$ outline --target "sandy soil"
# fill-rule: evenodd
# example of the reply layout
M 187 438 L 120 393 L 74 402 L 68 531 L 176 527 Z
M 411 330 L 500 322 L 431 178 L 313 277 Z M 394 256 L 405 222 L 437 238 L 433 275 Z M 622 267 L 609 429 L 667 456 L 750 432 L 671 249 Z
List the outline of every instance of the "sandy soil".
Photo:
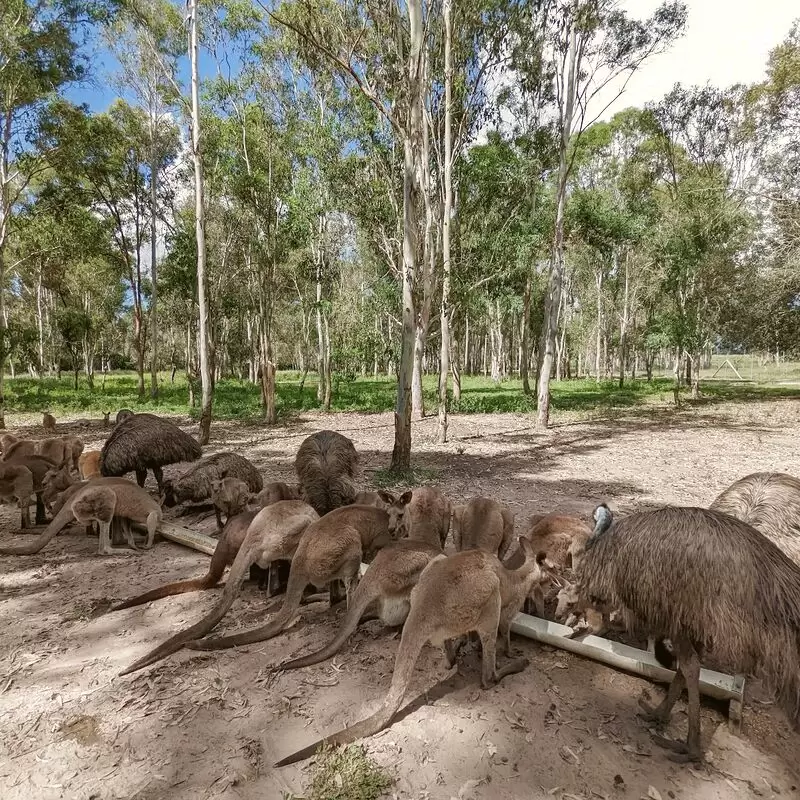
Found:
M 334 661 L 275 677 L 268 666 L 327 639 L 339 616 L 320 603 L 305 606 L 298 625 L 270 642 L 217 653 L 183 652 L 131 676 L 117 677 L 118 671 L 159 641 L 202 615 L 214 602 L 219 590 L 180 596 L 114 614 L 94 615 L 93 610 L 161 583 L 204 573 L 208 556 L 161 541 L 149 553 L 99 558 L 94 540 L 75 529 L 61 535 L 37 556 L 0 558 L 0 792 L 2 800 L 103 799 L 280 798 L 285 791 L 302 792 L 307 764 L 273 771 L 273 760 L 371 711 L 389 684 L 398 637 L 373 621 L 363 625 Z M 646 682 L 526 639 L 514 643 L 532 660 L 528 669 L 486 692 L 479 690 L 478 657 L 471 656 L 448 681 L 440 651 L 426 647 L 416 669 L 413 693 L 435 687 L 386 732 L 368 741 L 368 751 L 397 778 L 390 795 L 400 798 L 497 798 L 666 798 L 686 800 L 798 796 L 800 737 L 754 688 L 746 706 L 742 739 L 728 734 L 722 709 L 704 706 L 703 732 L 714 766 L 690 769 L 673 764 L 652 742 L 645 724 L 636 717 L 637 699 L 644 693 L 659 699 L 662 690 Z M 446 447 L 435 444 L 435 418 L 415 425 L 416 464 L 438 472 L 437 484 L 456 502 L 480 492 L 505 501 L 523 522 L 532 513 L 561 509 L 587 514 L 600 499 L 622 512 L 660 503 L 707 504 L 733 480 L 758 469 L 800 474 L 800 403 L 793 400 L 671 412 L 657 409 L 615 419 L 561 425 L 537 435 L 525 415 L 476 415 L 452 419 L 452 440 Z M 363 457 L 366 477 L 388 463 L 392 440 L 391 415 L 305 415 L 274 431 L 234 424 L 215 427 L 218 446 L 246 454 L 261 466 L 266 480 L 292 480 L 292 456 L 304 435 L 328 426 L 350 435 Z M 244 595 L 218 629 L 251 626 L 262 619 L 263 598 L 254 585 L 246 584 Z M 17 511 L 1 508 L 4 542 L 18 529 Z M 210 533 L 214 516 L 192 514 L 178 521 Z M 684 736 L 686 720 L 681 703 L 670 733 Z M 97 427 L 84 436 L 91 445 L 99 445 L 106 433 Z

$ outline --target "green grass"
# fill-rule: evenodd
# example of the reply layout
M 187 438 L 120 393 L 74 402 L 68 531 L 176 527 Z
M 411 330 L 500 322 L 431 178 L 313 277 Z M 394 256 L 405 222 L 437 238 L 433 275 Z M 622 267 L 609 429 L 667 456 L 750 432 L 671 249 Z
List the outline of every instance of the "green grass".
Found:
M 419 486 L 436 481 L 440 475 L 436 470 L 422 467 L 412 467 L 407 470 L 380 469 L 374 472 L 372 476 L 372 484 L 377 488 L 391 488 L 397 486 L 410 487 Z
M 341 749 L 325 748 L 319 750 L 314 764 L 310 783 L 306 792 L 302 797 L 290 794 L 285 796 L 286 800 L 377 800 L 394 782 L 391 776 L 366 754 L 363 747 L 358 745 L 352 745 Z
M 72 377 L 34 379 L 21 377 L 6 380 L 6 408 L 11 413 L 30 414 L 48 410 L 57 415 L 99 416 L 103 412 L 128 407 L 138 411 L 155 411 L 197 415 L 198 409 L 188 407 L 188 389 L 185 376 L 177 376 L 174 384 L 164 372 L 160 377 L 160 396 L 158 401 L 138 400 L 136 374 L 115 373 L 96 380 L 91 390 L 82 377 L 77 391 L 73 389 Z M 620 389 L 616 381 L 573 380 L 552 383 L 552 408 L 556 414 L 605 415 L 616 409 L 625 410 L 657 403 L 672 403 L 672 382 L 670 378 L 657 378 L 650 382 L 643 380 L 629 381 Z M 463 376 L 461 401 L 451 404 L 455 413 L 531 412 L 535 410 L 534 398 L 523 394 L 520 380 L 510 379 L 497 383 L 479 376 Z M 335 383 L 331 411 L 383 412 L 394 409 L 397 383 L 391 377 L 369 378 L 348 381 L 342 378 Z M 226 379 L 217 383 L 213 416 L 221 420 L 262 418 L 259 387 L 246 381 Z M 764 400 L 800 396 L 800 385 L 716 380 L 702 383 L 705 402 Z M 310 373 L 301 392 L 297 372 L 278 372 L 276 387 L 276 403 L 279 416 L 284 418 L 294 413 L 320 408 L 316 398 L 316 377 Z M 436 406 L 436 375 L 425 376 L 423 387 L 426 409 L 433 411 Z M 783 375 L 793 375 L 793 366 L 785 364 Z

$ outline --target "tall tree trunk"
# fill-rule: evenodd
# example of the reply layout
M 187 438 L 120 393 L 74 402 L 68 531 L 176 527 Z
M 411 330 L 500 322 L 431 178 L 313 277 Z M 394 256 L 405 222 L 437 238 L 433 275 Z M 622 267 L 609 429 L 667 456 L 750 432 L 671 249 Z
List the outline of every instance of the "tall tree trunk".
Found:
M 470 324 L 469 311 L 465 315 L 465 329 L 464 346 L 463 369 L 464 374 L 470 374 L 475 370 L 472 370 L 471 352 L 470 347 L 471 343 L 470 334 Z
M 202 446 L 209 443 L 212 414 L 213 390 L 209 355 L 208 328 L 208 307 L 206 279 L 205 216 L 200 121 L 198 47 L 198 0 L 189 0 L 189 45 L 191 68 L 191 89 L 192 109 L 191 138 L 194 167 L 197 256 L 197 271 L 199 318 L 199 354 L 202 391 L 199 441 Z
M 155 120 L 151 120 L 152 129 L 151 138 L 151 144 L 154 151 L 152 155 L 150 167 L 151 173 L 150 199 L 151 207 L 151 280 L 152 284 L 150 305 L 149 309 L 151 333 L 150 352 L 150 361 L 151 383 L 150 391 L 151 399 L 156 400 L 158 396 L 158 336 L 157 303 L 158 296 L 157 289 L 157 254 L 156 231 L 157 196 L 157 166 L 155 152 L 156 143 Z
M 531 389 L 529 375 L 530 345 L 530 337 L 529 333 L 531 305 L 532 283 L 532 277 L 530 271 L 526 277 L 526 282 L 523 297 L 523 304 L 521 326 L 521 340 L 520 375 L 522 382 L 523 392 L 527 395 L 531 395 Z
M 417 179 L 416 161 L 421 150 L 422 140 L 422 94 L 421 89 L 423 30 L 422 0 L 406 0 L 410 38 L 408 64 L 408 118 L 404 133 L 403 265 L 402 300 L 402 334 L 395 419 L 395 438 L 391 464 L 392 470 L 406 470 L 410 468 L 411 456 L 411 401 L 410 392 L 413 367 L 415 324 L 414 288 L 419 255 L 419 201 L 420 189 Z
M 701 396 L 700 389 L 700 378 L 701 356 L 702 358 L 701 350 L 697 349 L 693 354 L 691 360 L 691 393 L 692 399 L 698 400 Z
M 323 320 L 322 299 L 322 252 L 320 247 L 320 251 L 317 255 L 316 274 L 316 302 L 315 306 L 316 316 L 317 346 L 317 370 L 318 374 L 317 399 L 318 403 L 323 403 L 328 390 L 326 385 L 327 375 L 327 371 L 325 367 L 325 354 L 326 350 Z
M 629 254 L 626 252 L 624 260 L 625 264 L 624 269 L 624 282 L 623 311 L 620 324 L 620 363 L 619 386 L 621 389 L 624 384 L 627 354 L 627 333 L 629 322 Z M 615 250 L 614 258 L 619 259 Z
M 444 53 L 445 106 L 444 113 L 444 203 L 442 215 L 442 250 L 443 254 L 442 275 L 442 291 L 440 311 L 440 327 L 441 331 L 438 400 L 438 418 L 437 431 L 439 443 L 447 443 L 448 419 L 448 406 L 447 391 L 450 366 L 450 313 L 451 257 L 451 219 L 453 206 L 452 161 L 452 80 L 453 76 L 452 59 L 452 0 L 444 0 L 443 11 L 445 32 Z M 452 363 L 456 365 L 457 359 Z
M 538 408 L 536 424 L 541 430 L 549 426 L 550 401 L 550 382 L 553 364 L 558 317 L 564 273 L 564 224 L 567 181 L 569 168 L 568 157 L 568 147 L 571 133 L 574 110 L 578 65 L 576 24 L 572 23 L 568 51 L 568 72 L 564 110 L 561 120 L 556 214 L 549 284 L 545 299 L 544 318 L 540 343 L 540 361 L 537 403 Z
M 603 376 L 603 372 L 604 368 L 602 355 L 603 343 L 602 294 L 603 278 L 602 268 L 598 268 L 595 274 L 596 292 L 596 337 L 595 360 L 595 377 L 596 383 L 600 383 Z

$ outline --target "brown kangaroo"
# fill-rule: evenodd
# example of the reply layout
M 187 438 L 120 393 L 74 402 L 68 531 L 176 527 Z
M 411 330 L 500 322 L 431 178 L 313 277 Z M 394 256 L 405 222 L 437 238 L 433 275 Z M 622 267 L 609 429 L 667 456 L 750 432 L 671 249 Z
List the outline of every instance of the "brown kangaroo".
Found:
M 276 481 L 265 484 L 263 489 L 255 496 L 255 503 L 259 508 L 263 508 L 276 502 L 283 500 L 301 500 L 298 486 L 291 486 L 284 482 Z
M 371 716 L 277 762 L 274 766 L 283 766 L 308 757 L 321 745 L 342 745 L 376 733 L 389 725 L 401 705 L 422 647 L 429 641 L 436 645 L 444 645 L 448 667 L 454 666 L 456 650 L 453 640 L 476 631 L 482 643 L 482 687 L 487 688 L 509 674 L 521 671 L 528 664 L 525 658 L 514 659 L 499 671 L 496 666 L 496 642 L 499 631 L 507 655 L 510 649 L 510 624 L 533 585 L 544 577 L 540 564 L 544 554 L 535 557 L 527 540 L 521 543 L 526 557 L 524 564 L 516 570 L 507 570 L 496 556 L 478 550 L 464 551 L 450 557 L 435 558 L 424 570 L 411 594 L 411 608 L 405 624 L 396 657 L 391 687 L 379 709 Z
M 225 514 L 226 522 L 235 515 L 245 510 L 251 496 L 247 483 L 239 478 L 231 477 L 226 477 L 220 480 L 214 480 L 211 484 L 211 497 L 214 507 L 218 531 L 223 530 L 222 514 Z
M 45 475 L 56 463 L 47 457 L 39 455 L 12 455 L 4 459 L 5 463 L 18 465 L 27 467 L 31 471 L 33 478 L 34 490 L 36 497 L 36 514 L 35 519 L 36 525 L 43 525 L 47 522 L 42 494 L 44 490 L 43 480 Z
M 191 649 L 210 650 L 267 640 L 281 633 L 287 626 L 299 608 L 305 587 L 310 583 L 320 589 L 339 579 L 345 586 L 348 609 L 352 603 L 352 595 L 358 582 L 360 564 L 392 541 L 402 537 L 407 530 L 406 508 L 411 498 L 411 492 L 405 492 L 389 510 L 368 506 L 349 505 L 330 512 L 309 527 L 302 536 L 292 561 L 285 598 L 282 607 L 268 623 L 256 629 L 225 637 L 193 641 L 186 645 Z
M 31 528 L 30 513 L 30 506 L 34 493 L 34 480 L 31 471 L 23 465 L 19 465 L 0 463 L 0 499 L 4 502 L 11 502 L 16 501 L 20 509 L 22 529 Z
M 463 505 L 455 507 L 453 513 L 453 540 L 458 551 L 476 549 L 497 555 L 500 559 L 504 558 L 513 539 L 514 529 L 514 514 L 508 509 L 490 498 L 476 496 Z
M 0 548 L 0 554 L 28 555 L 37 553 L 51 541 L 68 523 L 77 518 L 73 511 L 74 504 L 78 501 L 85 503 L 81 507 L 87 510 L 85 515 L 88 520 L 93 503 L 103 510 L 103 516 L 107 516 L 108 495 L 106 489 L 114 490 L 115 498 L 111 516 L 146 524 L 148 529 L 148 536 L 145 549 L 152 547 L 157 527 L 161 519 L 161 507 L 145 490 L 124 479 L 118 478 L 101 478 L 71 487 L 61 494 L 68 497 L 56 515 L 45 530 L 31 544 Z M 99 517 L 91 517 L 101 523 L 101 536 L 99 554 L 103 555 L 110 554 L 110 543 L 104 541 L 102 525 L 103 519 Z M 89 501 L 99 490 L 103 490 L 98 495 L 96 501 Z
M 556 576 L 563 577 L 567 571 L 576 568 L 588 540 L 592 533 L 592 528 L 580 518 L 561 514 L 548 514 L 531 517 L 529 531 L 519 537 L 528 539 L 535 552 L 544 552 L 549 566 Z M 538 617 L 545 617 L 545 584 L 534 586 L 530 599 L 526 599 L 525 606 L 526 613 L 534 612 Z M 505 562 L 509 568 L 515 568 L 524 560 L 521 552 L 517 549 Z M 563 587 L 554 581 L 557 591 Z
M 81 454 L 78 460 L 78 470 L 82 479 L 85 480 L 101 476 L 99 467 L 100 451 L 89 451 Z
M 450 501 L 437 489 L 430 487 L 420 487 L 413 490 L 411 503 L 409 504 L 410 522 L 410 538 L 444 548 L 450 529 L 452 509 Z
M 232 564 L 244 541 L 250 524 L 259 512 L 253 510 L 241 513 L 230 518 L 224 528 L 211 559 L 207 573 L 199 578 L 176 582 L 161 586 L 112 606 L 109 611 L 116 611 L 136 606 L 159 599 L 178 594 L 215 588 L 221 579 L 226 568 Z
M 250 565 L 256 563 L 264 569 L 275 561 L 292 559 L 303 534 L 310 525 L 319 519 L 318 515 L 310 505 L 298 500 L 277 502 L 259 511 L 250 524 L 243 542 L 234 558 L 220 601 L 201 620 L 176 634 L 136 661 L 119 674 L 125 675 L 147 666 L 183 648 L 186 643 L 203 636 L 213 629 L 229 610 L 239 593 L 241 586 L 248 574 Z
M 380 619 L 383 624 L 390 627 L 404 624 L 409 612 L 411 592 L 424 568 L 435 558 L 445 556 L 438 546 L 419 541 L 407 539 L 389 545 L 379 551 L 361 579 L 353 595 L 351 604 L 336 636 L 323 648 L 307 655 L 280 664 L 277 669 L 286 670 L 309 666 L 330 658 L 338 652 L 356 628 L 361 618 L 369 611 Z

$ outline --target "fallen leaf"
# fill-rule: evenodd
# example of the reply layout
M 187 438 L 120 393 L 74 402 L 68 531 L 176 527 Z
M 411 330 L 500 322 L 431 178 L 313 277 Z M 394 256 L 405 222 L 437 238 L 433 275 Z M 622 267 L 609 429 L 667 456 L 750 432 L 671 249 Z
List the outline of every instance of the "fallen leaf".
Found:
M 661 794 L 654 786 L 650 785 L 648 788 L 648 797 L 652 800 L 662 800 Z

